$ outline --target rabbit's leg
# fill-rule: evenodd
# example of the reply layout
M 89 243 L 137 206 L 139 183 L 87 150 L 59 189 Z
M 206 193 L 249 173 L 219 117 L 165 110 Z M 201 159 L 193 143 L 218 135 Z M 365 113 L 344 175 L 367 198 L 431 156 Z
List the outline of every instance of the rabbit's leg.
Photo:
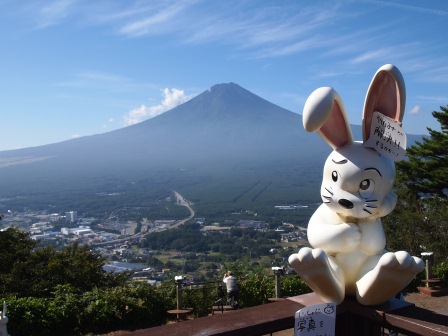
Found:
M 399 292 L 420 272 L 424 269 L 424 263 L 420 258 L 414 257 L 404 251 L 394 252 L 388 252 L 380 256 L 372 256 L 370 262 L 366 262 L 366 266 L 371 263 L 376 259 L 378 260 L 375 266 L 369 271 L 365 272 L 363 276 L 356 282 L 357 292 L 357 299 L 359 303 L 366 305 L 377 305 L 385 302 L 390 298 L 394 296 Z
M 295 270 L 298 274 L 319 297 L 324 301 L 339 304 L 344 300 L 345 292 L 344 277 L 341 270 L 332 259 L 333 258 L 327 256 L 323 250 L 304 247 L 296 254 L 292 254 L 289 258 L 289 263 Z

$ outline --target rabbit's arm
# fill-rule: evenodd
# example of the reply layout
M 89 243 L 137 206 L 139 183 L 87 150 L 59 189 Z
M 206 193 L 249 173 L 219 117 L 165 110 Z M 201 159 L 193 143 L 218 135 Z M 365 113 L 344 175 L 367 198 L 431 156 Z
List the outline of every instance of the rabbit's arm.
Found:
M 350 252 L 359 246 L 361 235 L 358 227 L 356 224 L 343 222 L 341 218 L 335 213 L 327 209 L 326 205 L 321 205 L 316 211 L 311 218 L 308 227 L 308 240 L 313 248 L 320 248 L 328 253 Z
M 384 250 L 386 243 L 385 233 L 384 232 L 380 218 L 372 221 L 364 221 L 359 223 L 359 227 L 361 232 L 361 238 L 360 247 L 366 254 L 370 255 L 374 255 L 380 253 Z

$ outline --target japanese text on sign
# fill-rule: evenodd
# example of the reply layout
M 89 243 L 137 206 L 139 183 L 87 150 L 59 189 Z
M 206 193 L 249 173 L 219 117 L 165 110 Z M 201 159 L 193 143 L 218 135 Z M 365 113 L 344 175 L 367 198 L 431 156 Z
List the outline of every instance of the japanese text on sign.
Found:
M 336 306 L 334 303 L 326 303 L 322 304 L 312 305 L 301 309 L 295 313 L 295 317 L 294 336 L 334 336 L 335 332 Z
M 405 158 L 406 146 L 406 134 L 402 128 L 393 120 L 385 116 L 379 112 L 374 112 L 373 114 L 369 140 L 363 145 L 367 147 L 373 148 L 382 155 L 383 155 L 395 161 L 400 161 Z

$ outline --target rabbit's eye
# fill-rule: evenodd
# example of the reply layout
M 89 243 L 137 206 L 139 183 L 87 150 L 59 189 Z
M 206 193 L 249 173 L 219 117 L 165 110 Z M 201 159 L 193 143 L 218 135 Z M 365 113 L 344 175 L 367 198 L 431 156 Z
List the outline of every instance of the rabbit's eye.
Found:
M 335 183 L 338 179 L 338 175 L 337 171 L 333 171 L 332 174 L 332 179 Z
M 361 182 L 359 186 L 359 192 L 361 197 L 366 199 L 373 195 L 375 184 L 376 183 L 372 180 L 370 179 L 366 179 L 362 181 Z

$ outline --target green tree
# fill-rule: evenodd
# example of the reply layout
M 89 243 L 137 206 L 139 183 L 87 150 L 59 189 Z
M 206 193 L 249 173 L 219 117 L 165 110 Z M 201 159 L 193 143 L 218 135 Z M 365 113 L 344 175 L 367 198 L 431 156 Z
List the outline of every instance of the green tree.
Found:
M 392 213 L 383 220 L 387 237 L 388 249 L 393 250 L 405 250 L 414 255 L 418 255 L 424 251 L 434 252 L 435 261 L 440 262 L 447 259 L 448 244 L 445 239 L 448 228 L 448 200 L 447 196 L 448 180 L 448 108 L 441 107 L 442 111 L 438 112 L 434 111 L 433 115 L 439 122 L 441 126 L 441 132 L 428 128 L 430 135 L 409 148 L 407 152 L 408 159 L 397 163 L 397 174 L 396 191 L 398 198 L 397 205 Z
M 406 184 L 412 192 L 419 193 L 432 194 L 443 198 L 447 198 L 448 178 L 448 107 L 441 107 L 441 111 L 435 111 L 431 114 L 437 119 L 441 126 L 441 132 L 428 128 L 430 136 L 424 137 L 421 142 L 417 142 L 407 150 L 407 155 L 408 159 L 397 163 L 397 180 Z
M 36 241 L 30 238 L 30 234 L 11 228 L 4 231 L 0 231 L 0 274 L 3 274 L 9 272 L 15 262 L 19 261 L 23 261 L 27 259 L 32 251 L 36 247 L 37 243 Z
M 4 294 L 9 292 L 9 285 L 12 281 L 11 272 L 15 264 L 27 262 L 33 250 L 36 246 L 37 242 L 31 239 L 29 234 L 15 229 L 11 228 L 0 232 L 0 251 L 1 249 L 0 257 L 0 293 Z
M 400 184 L 396 188 L 396 192 L 398 199 L 397 205 L 392 213 L 383 220 L 383 224 L 387 239 L 387 249 L 393 251 L 404 250 L 413 255 L 418 255 L 422 252 L 422 248 L 427 242 L 430 237 L 425 223 L 425 214 L 421 202 L 416 194 L 410 192 L 406 185 Z
M 27 234 L 14 229 L 9 229 L 0 233 L 0 247 L 2 247 L 1 259 L 0 288 L 0 295 L 14 295 L 18 297 L 52 297 L 58 285 L 68 285 L 82 292 L 91 290 L 97 287 L 106 287 L 124 284 L 127 274 L 114 275 L 103 270 L 105 260 L 94 253 L 86 246 L 81 246 L 76 243 L 65 247 L 63 251 L 57 251 L 52 247 L 36 248 L 36 242 Z

